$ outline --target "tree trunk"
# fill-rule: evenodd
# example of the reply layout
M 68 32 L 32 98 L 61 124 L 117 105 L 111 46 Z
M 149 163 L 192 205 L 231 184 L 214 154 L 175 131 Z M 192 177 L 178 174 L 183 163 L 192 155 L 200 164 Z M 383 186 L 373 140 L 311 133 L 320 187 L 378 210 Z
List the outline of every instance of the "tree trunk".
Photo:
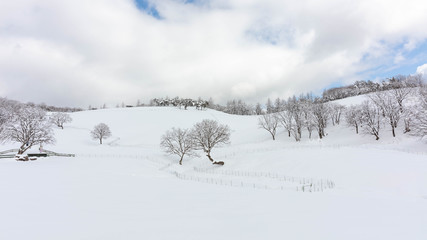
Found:
M 390 118 L 390 122 L 392 129 L 392 134 L 394 138 L 395 136 L 395 129 L 396 125 L 394 121 Z
M 210 161 L 213 162 L 214 162 L 213 158 L 211 157 L 210 152 L 207 152 L 207 156 Z
M 355 126 L 356 130 L 356 134 L 358 134 L 358 125 L 356 124 Z
M 274 141 L 275 140 L 275 136 L 272 132 L 271 134 Z
M 182 165 L 183 156 L 185 155 L 182 155 L 180 159 L 179 164 Z
M 288 137 L 291 137 L 291 132 L 292 131 L 288 130 Z
M 27 150 L 32 147 L 30 146 L 32 145 L 27 145 L 29 146 L 25 147 L 26 144 L 23 144 L 19 149 L 18 154 L 22 154 Z
M 404 120 L 405 128 L 404 133 L 410 132 L 411 131 L 410 128 L 410 121 L 407 119 Z
M 102 138 L 100 138 L 100 144 L 102 144 Z

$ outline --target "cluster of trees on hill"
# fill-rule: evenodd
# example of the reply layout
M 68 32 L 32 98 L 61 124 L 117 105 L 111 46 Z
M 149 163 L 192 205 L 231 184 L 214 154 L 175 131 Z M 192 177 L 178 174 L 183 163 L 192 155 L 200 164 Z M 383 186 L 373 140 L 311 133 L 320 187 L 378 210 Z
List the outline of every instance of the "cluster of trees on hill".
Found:
M 71 116 L 67 113 L 63 112 L 57 112 L 48 114 L 47 110 L 37 105 L 29 104 L 24 104 L 4 98 L 0 98 L 0 143 L 9 142 L 15 142 L 20 144 L 18 154 L 22 154 L 32 147 L 38 145 L 53 144 L 55 141 L 53 130 L 53 126 L 64 129 L 64 123 L 70 123 L 72 120 Z M 104 123 L 100 123 L 94 127 L 91 133 L 92 138 L 99 140 L 101 145 L 103 140 L 111 136 L 111 132 L 108 126 Z
M 406 76 L 402 75 L 398 75 L 391 78 L 385 79 L 378 83 L 373 82 L 369 80 L 367 81 L 357 81 L 353 84 L 345 86 L 333 88 L 328 89 L 323 92 L 322 96 L 322 100 L 326 102 L 364 94 L 381 91 L 404 88 L 409 88 L 420 87 L 422 84 L 422 75 L 410 75 Z
M 311 95 L 303 95 L 298 98 L 294 96 L 285 101 L 283 100 L 277 99 L 274 104 L 267 102 L 267 114 L 261 115 L 259 118 L 259 127 L 268 131 L 275 141 L 277 130 L 280 127 L 284 127 L 289 137 L 293 136 L 297 142 L 301 140 L 303 131 L 306 130 L 310 139 L 314 130 L 316 130 L 320 139 L 326 136 L 325 128 L 327 127 L 329 117 L 333 125 L 340 124 L 342 114 L 344 107 L 338 104 L 329 104 L 322 102 L 319 98 L 315 98 Z
M 190 98 L 182 98 L 176 97 L 170 100 L 167 96 L 166 98 L 155 98 L 151 100 L 150 101 L 150 106 L 173 106 L 181 108 L 182 106 L 185 110 L 188 107 L 196 107 L 196 109 L 200 109 L 200 110 L 204 109 L 210 105 L 210 102 L 202 99 L 200 97 L 198 100 L 194 100 Z
M 220 124 L 216 121 L 207 119 L 195 124 L 192 129 L 173 128 L 169 130 L 162 136 L 160 145 L 167 153 L 179 156 L 180 157 L 179 164 L 182 165 L 182 162 L 185 155 L 190 156 L 197 156 L 196 150 L 202 150 L 213 164 L 223 165 L 225 162 L 215 162 L 211 155 L 211 152 L 214 147 L 229 143 L 230 135 L 230 130 L 228 126 Z
M 401 122 L 403 129 L 403 133 L 409 133 L 423 136 L 427 134 L 427 87 L 421 87 L 419 88 L 394 88 L 384 91 L 380 91 L 374 92 L 368 95 L 368 99 L 361 104 L 346 108 L 346 107 L 336 103 L 326 102 L 319 98 L 314 98 L 310 95 L 303 95 L 298 98 L 294 97 L 290 98 L 286 101 L 277 99 L 274 104 L 271 101 L 267 102 L 267 113 L 259 117 L 259 127 L 269 132 L 275 141 L 278 128 L 283 127 L 287 132 L 289 137 L 293 136 L 297 142 L 301 140 L 303 130 L 307 131 L 309 139 L 312 137 L 312 133 L 315 129 L 320 139 L 326 136 L 325 130 L 328 124 L 337 125 L 341 124 L 343 117 L 348 126 L 354 127 L 356 134 L 359 134 L 359 129 L 362 129 L 363 133 L 373 135 L 377 141 L 380 139 L 380 129 L 387 126 L 391 129 L 392 137 L 396 136 L 396 129 Z M 409 102 L 404 103 L 410 97 L 415 98 L 418 104 L 412 104 Z
M 167 98 L 156 98 L 151 100 L 149 106 L 177 106 L 181 108 L 183 105 L 186 110 L 188 106 L 195 106 L 199 109 L 209 108 L 231 114 L 240 115 L 257 115 L 268 114 L 281 111 L 281 106 L 283 100 L 279 98 L 275 99 L 274 102 L 268 99 L 265 105 L 258 103 L 254 105 L 246 103 L 242 100 L 238 99 L 227 101 L 226 105 L 214 104 L 212 99 L 206 101 L 201 99 L 195 100 L 188 98 L 185 99 L 177 97 L 172 99 Z M 389 90 L 413 88 L 422 86 L 422 79 L 421 75 L 410 75 L 406 76 L 402 75 L 398 75 L 391 78 L 385 79 L 378 83 L 369 80 L 367 81 L 357 81 L 353 84 L 346 86 L 338 87 L 325 90 L 321 97 L 316 98 L 316 102 L 327 102 L 344 98 L 376 92 Z M 298 96 L 299 99 L 310 98 L 314 98 L 311 93 Z
M 409 88 L 399 88 L 386 91 L 376 92 L 368 95 L 368 100 L 359 105 L 351 106 L 346 112 L 346 121 L 348 125 L 354 127 L 357 134 L 359 130 L 361 126 L 365 133 L 375 136 L 377 141 L 380 137 L 380 129 L 384 126 L 389 126 L 393 137 L 396 137 L 396 129 L 401 122 L 403 125 L 403 133 L 410 133 L 413 135 L 418 135 L 423 136 L 427 134 L 427 92 L 426 87 L 421 87 L 417 89 Z M 412 97 L 417 100 L 413 103 L 408 103 L 404 104 L 408 97 Z
M 43 103 L 39 104 L 31 103 L 33 102 L 29 102 L 24 105 L 26 105 L 30 107 L 38 107 L 48 112 L 72 112 L 83 111 L 83 109 L 81 108 L 63 107 L 59 107 L 47 105 Z

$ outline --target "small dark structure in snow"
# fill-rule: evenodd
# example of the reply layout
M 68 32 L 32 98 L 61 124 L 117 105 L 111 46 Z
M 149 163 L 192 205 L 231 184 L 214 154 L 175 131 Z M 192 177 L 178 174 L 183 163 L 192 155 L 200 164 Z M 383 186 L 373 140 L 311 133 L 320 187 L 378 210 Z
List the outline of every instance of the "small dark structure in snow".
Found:
M 216 161 L 214 162 L 213 163 L 213 164 L 220 165 L 224 165 L 224 162 L 222 161 L 217 161 L 219 162 Z

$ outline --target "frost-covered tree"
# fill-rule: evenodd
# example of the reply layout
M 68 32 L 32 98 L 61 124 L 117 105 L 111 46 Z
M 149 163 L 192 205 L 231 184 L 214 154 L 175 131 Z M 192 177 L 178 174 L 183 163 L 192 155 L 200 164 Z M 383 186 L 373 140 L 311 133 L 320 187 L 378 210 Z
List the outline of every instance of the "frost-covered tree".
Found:
M 50 116 L 50 120 L 59 127 L 63 129 L 64 128 L 63 125 L 72 121 L 72 119 L 70 115 L 66 113 L 58 112 L 59 113 L 54 113 Z
M 285 105 L 284 101 L 283 101 L 279 98 L 277 98 L 274 103 L 274 109 L 273 107 L 274 111 L 273 109 L 274 112 L 279 112 L 284 110 L 284 103 Z
M 307 130 L 309 134 L 309 138 L 311 139 L 313 130 L 317 127 L 316 126 L 314 116 L 312 113 L 313 111 L 313 103 L 311 99 L 307 99 L 302 102 L 302 110 L 304 118 L 304 126 Z
M 267 114 L 273 113 L 274 112 L 274 108 L 272 102 L 270 98 L 268 98 L 266 105 L 266 110 Z
M 279 120 L 281 124 L 286 130 L 288 134 L 288 137 L 291 137 L 291 133 L 293 125 L 293 116 L 291 111 L 285 110 L 286 111 L 279 112 L 278 115 Z
M 6 127 L 4 131 L 4 135 L 6 139 L 11 141 L 16 142 L 21 144 L 18 154 L 22 154 L 33 146 L 43 144 L 51 144 L 55 142 L 51 123 L 48 119 L 45 111 L 37 107 L 22 107 L 14 111 L 13 119 L 7 123 Z
M 329 103 L 328 106 L 329 106 L 329 110 L 331 118 L 331 121 L 334 126 L 337 125 L 341 124 L 340 123 L 341 116 L 345 110 L 345 106 L 341 105 L 337 103 Z
M 258 115 L 262 115 L 263 113 L 263 111 L 260 103 L 257 103 L 255 107 L 255 114 Z
M 111 132 L 108 126 L 104 123 L 99 123 L 101 124 L 96 125 L 92 131 L 91 132 L 91 137 L 96 140 L 99 140 L 100 142 L 100 144 L 102 144 L 102 140 L 105 139 L 109 138 L 111 136 Z
M 313 104 L 312 111 L 314 124 L 318 132 L 318 135 L 320 139 L 321 139 L 326 136 L 325 131 L 326 126 L 327 128 L 327 120 L 329 115 L 328 110 L 328 108 L 326 104 L 321 102 L 316 102 L 318 103 Z
M 381 109 L 377 106 L 369 101 L 364 101 L 361 106 L 361 113 L 363 125 L 363 129 L 365 133 L 372 135 L 376 137 L 376 140 L 379 140 L 380 129 L 382 117 Z
M 258 120 L 259 120 L 258 123 L 259 127 L 264 129 L 270 133 L 274 141 L 275 139 L 276 131 L 278 127 L 279 123 L 279 118 L 276 112 L 271 114 L 269 114 L 261 115 Z
M 303 107 L 302 102 L 297 100 L 295 96 L 292 97 L 294 98 L 290 98 L 287 103 L 287 109 L 292 115 L 292 127 L 291 132 L 294 137 L 296 141 L 300 141 L 302 134 L 302 129 L 304 125 L 304 113 L 302 107 Z
M 231 135 L 229 127 L 226 125 L 219 124 L 217 121 L 204 119 L 202 122 L 196 123 L 191 131 L 191 137 L 194 142 L 196 148 L 204 151 L 208 155 L 206 155 L 211 162 L 216 163 L 211 156 L 211 152 L 214 147 L 219 146 L 226 144 L 229 144 L 230 136 Z
M 404 122 L 404 129 L 403 133 L 409 133 L 411 130 L 413 123 L 414 117 L 417 113 L 416 107 L 412 106 L 410 107 L 405 107 L 403 112 L 401 116 L 403 118 Z
M 355 129 L 357 135 L 359 132 L 359 127 L 361 126 L 362 122 L 362 114 L 361 107 L 359 106 L 351 106 L 346 110 L 345 115 L 345 120 L 348 126 L 356 128 Z
M 174 128 L 166 132 L 161 138 L 161 147 L 169 154 L 177 155 L 180 157 L 179 164 L 182 165 L 182 162 L 185 155 L 189 156 L 193 156 L 198 155 L 194 151 L 195 149 L 195 145 L 193 140 L 188 129 Z
M 427 87 L 425 86 L 421 88 L 420 89 L 418 93 L 419 104 L 417 106 L 412 109 L 412 115 L 413 123 L 411 129 L 411 134 L 414 135 L 423 136 L 427 135 Z
M 254 111 L 253 108 L 253 106 L 247 104 L 241 100 L 231 100 L 233 101 L 228 101 L 226 107 L 225 112 L 232 114 L 239 115 L 252 115 Z
M 401 116 L 402 112 L 401 113 L 401 108 L 395 100 L 393 95 L 389 92 L 388 92 L 382 91 L 384 92 L 377 92 L 369 96 L 369 97 L 374 104 L 380 109 L 383 115 L 383 116 L 387 118 L 392 130 L 392 134 L 394 138 L 396 136 L 395 131 L 396 128 Z
M 397 103 L 399 107 L 400 112 L 403 113 L 404 109 L 404 102 L 411 94 L 414 90 L 412 88 L 406 87 L 400 87 L 402 88 L 398 88 L 390 90 L 389 92 Z
M 7 128 L 7 124 L 13 119 L 13 108 L 7 99 L 0 98 L 0 141 L 3 141 L 7 139 L 7 137 L 4 133 L 5 129 Z

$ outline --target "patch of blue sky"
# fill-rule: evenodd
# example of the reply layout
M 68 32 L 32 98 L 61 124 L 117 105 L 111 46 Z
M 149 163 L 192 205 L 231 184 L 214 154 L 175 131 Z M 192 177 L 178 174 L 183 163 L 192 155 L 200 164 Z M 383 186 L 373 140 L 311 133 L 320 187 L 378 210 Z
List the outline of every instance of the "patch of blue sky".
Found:
M 204 5 L 210 2 L 210 0 L 185 0 L 184 3 L 187 4 L 203 5 Z
M 155 6 L 147 0 L 134 0 L 136 7 L 143 12 L 155 18 L 160 20 L 162 18 L 159 13 Z
M 293 47 L 294 43 L 294 30 L 287 26 L 272 26 L 264 23 L 260 23 L 247 30 L 245 34 L 248 38 L 256 41 L 262 43 L 273 45 L 279 45 L 284 44 L 289 47 Z
M 400 44 L 391 49 L 391 54 L 384 59 L 376 59 L 383 62 L 383 64 L 376 65 L 370 69 L 357 73 L 360 75 L 367 76 L 367 79 L 372 79 L 370 80 L 389 78 L 398 75 L 408 75 L 416 73 L 417 67 L 427 63 L 427 40 L 417 45 L 414 49 L 409 50 L 405 49 L 405 44 Z M 369 61 L 369 54 L 365 54 L 361 62 Z M 395 61 L 396 56 L 399 56 L 400 60 L 399 61 Z
M 334 82 L 325 87 L 324 90 L 330 89 L 332 88 L 336 88 L 344 86 L 345 85 L 341 82 L 337 81 L 338 82 Z

